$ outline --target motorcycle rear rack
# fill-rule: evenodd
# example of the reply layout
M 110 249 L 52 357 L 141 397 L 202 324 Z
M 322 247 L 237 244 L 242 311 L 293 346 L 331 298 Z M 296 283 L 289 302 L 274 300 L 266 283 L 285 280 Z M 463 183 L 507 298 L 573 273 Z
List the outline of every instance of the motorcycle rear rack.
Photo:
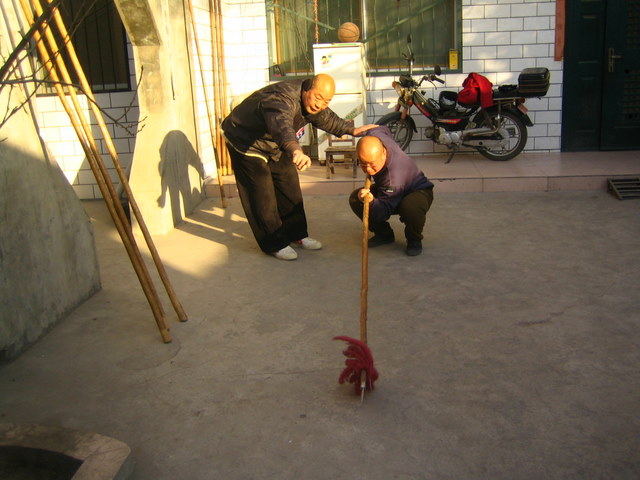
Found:
M 524 92 L 518 89 L 516 85 L 504 85 L 500 87 L 493 90 L 493 99 L 497 101 L 502 100 L 508 100 L 512 101 L 519 98 L 540 98 L 546 95 L 546 93 L 538 92 Z M 503 87 L 515 87 L 513 88 L 503 89 Z

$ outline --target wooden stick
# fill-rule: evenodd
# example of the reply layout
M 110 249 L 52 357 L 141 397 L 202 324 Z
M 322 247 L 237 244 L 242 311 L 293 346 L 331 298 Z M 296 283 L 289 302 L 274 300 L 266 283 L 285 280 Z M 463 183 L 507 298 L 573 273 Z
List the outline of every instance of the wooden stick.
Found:
M 362 219 L 363 223 L 362 246 L 362 265 L 361 302 L 360 331 L 360 340 L 367 345 L 367 316 L 368 282 L 368 247 L 369 225 L 369 203 L 368 198 L 364 198 L 363 213 Z M 365 391 L 367 384 L 367 372 L 365 368 L 361 372 L 360 382 L 361 394 L 361 403 L 363 400 Z M 366 175 L 364 188 L 369 190 L 371 186 L 371 177 Z
M 60 83 L 60 79 L 46 48 L 41 33 L 37 32 L 34 36 L 40 54 L 50 76 L 55 83 L 56 91 L 76 133 L 89 162 L 110 214 L 119 233 L 151 308 L 163 339 L 167 343 L 171 341 L 166 324 L 162 308 L 141 256 L 127 226 L 126 219 L 122 207 L 118 201 L 114 201 L 115 190 L 108 175 L 104 176 L 101 169 L 101 159 L 93 138 L 90 134 L 90 130 L 79 108 L 74 88 L 69 87 L 68 91 L 76 107 L 76 113 L 83 124 L 81 128 L 70 106 Z M 26 0 L 20 0 L 23 12 L 29 23 L 33 23 L 33 15 Z M 52 34 L 48 27 L 44 32 L 47 37 Z M 52 51 L 59 52 L 53 43 Z M 61 70 L 68 77 L 66 67 Z M 85 135 L 88 130 L 89 134 L 85 139 Z
M 216 138 L 214 138 L 214 131 L 216 131 L 210 107 L 208 91 L 206 86 L 199 39 L 197 33 L 197 29 L 192 2 L 191 0 L 187 0 L 188 4 L 192 28 L 196 46 L 196 51 L 198 59 L 203 91 L 204 95 L 208 121 L 209 125 L 217 172 L 217 178 L 219 186 L 221 198 L 222 207 L 226 209 L 227 205 L 221 169 L 217 151 L 219 147 L 216 143 Z
M 173 288 L 145 222 L 140 211 L 132 191 L 127 177 L 119 162 L 119 157 L 109 131 L 85 75 L 60 14 L 56 9 L 54 13 L 54 19 L 62 37 L 69 40 L 66 44 L 68 53 L 79 79 L 84 92 L 89 99 L 90 106 L 97 121 L 105 143 L 112 159 L 114 166 L 128 199 L 130 207 L 134 214 L 147 245 L 159 275 L 176 313 L 181 321 L 186 322 L 188 318 Z
M 368 247 L 369 225 L 369 202 L 366 198 L 363 207 L 363 215 L 362 219 L 363 223 L 362 248 L 362 273 L 361 296 L 360 334 L 360 340 L 367 344 L 367 307 L 368 285 Z M 366 174 L 365 184 L 364 188 L 369 190 L 371 186 L 371 177 Z

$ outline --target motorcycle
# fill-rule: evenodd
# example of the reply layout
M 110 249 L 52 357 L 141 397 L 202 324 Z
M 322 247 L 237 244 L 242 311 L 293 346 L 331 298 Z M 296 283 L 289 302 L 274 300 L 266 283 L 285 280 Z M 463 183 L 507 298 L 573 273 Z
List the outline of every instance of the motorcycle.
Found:
M 534 126 L 524 105 L 526 98 L 546 96 L 549 85 L 549 71 L 545 68 L 526 68 L 519 74 L 518 85 L 503 85 L 494 87 L 486 78 L 475 73 L 470 74 L 464 82 L 462 92 L 441 91 L 438 100 L 425 97 L 426 92 L 420 90 L 423 82 L 427 81 L 437 88 L 435 82 L 446 83 L 437 76 L 442 74 L 440 66 L 435 64 L 434 73 L 426 74 L 417 82 L 413 77 L 414 55 L 411 46 L 411 36 L 407 35 L 408 55 L 403 53 L 409 68 L 408 75 L 402 74 L 392 84 L 398 95 L 397 103 L 393 112 L 385 115 L 374 123 L 388 126 L 402 149 L 406 150 L 417 128 L 410 112 L 412 106 L 429 119 L 431 124 L 425 129 L 425 137 L 440 145 L 447 147 L 452 151 L 445 163 L 449 163 L 460 147 L 471 147 L 490 160 L 507 161 L 517 156 L 525 147 L 528 136 L 527 127 Z

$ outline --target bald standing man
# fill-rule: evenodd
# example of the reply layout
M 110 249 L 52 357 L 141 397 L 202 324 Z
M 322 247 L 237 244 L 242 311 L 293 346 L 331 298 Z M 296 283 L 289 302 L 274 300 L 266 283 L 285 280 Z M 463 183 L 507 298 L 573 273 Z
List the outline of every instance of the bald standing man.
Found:
M 311 166 L 311 160 L 303 151 L 299 143 L 307 123 L 336 136 L 348 134 L 358 136 L 378 125 L 367 125 L 355 128 L 337 115 L 328 106 L 335 93 L 335 83 L 332 77 L 326 74 L 318 74 L 312 78 L 278 82 L 254 92 L 235 108 L 223 122 L 222 127 L 229 150 L 241 202 L 254 236 L 262 251 L 282 260 L 293 260 L 298 257 L 292 246 L 316 251 L 322 247 L 320 242 L 308 236 L 306 217 L 298 174 Z
M 423 230 L 427 213 L 433 201 L 433 185 L 415 163 L 396 143 L 388 127 L 380 126 L 376 129 L 370 129 L 365 136 L 358 141 L 357 148 L 358 162 L 364 172 L 372 177 L 372 185 L 370 190 L 362 188 L 354 190 L 349 199 L 351 210 L 362 219 L 364 202 L 369 202 L 369 230 L 375 234 L 368 242 L 369 248 L 395 242 L 394 232 L 389 223 L 390 216 L 398 214 L 401 222 L 405 225 L 404 232 L 406 239 L 406 254 L 410 256 L 419 255 L 422 251 Z

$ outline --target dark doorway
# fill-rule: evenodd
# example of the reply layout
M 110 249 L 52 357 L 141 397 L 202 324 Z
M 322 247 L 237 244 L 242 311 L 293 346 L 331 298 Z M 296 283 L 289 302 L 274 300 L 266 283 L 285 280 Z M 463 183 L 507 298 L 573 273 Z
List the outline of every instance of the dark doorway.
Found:
M 640 149 L 640 0 L 566 0 L 566 26 L 563 91 L 562 151 L 625 150 Z

